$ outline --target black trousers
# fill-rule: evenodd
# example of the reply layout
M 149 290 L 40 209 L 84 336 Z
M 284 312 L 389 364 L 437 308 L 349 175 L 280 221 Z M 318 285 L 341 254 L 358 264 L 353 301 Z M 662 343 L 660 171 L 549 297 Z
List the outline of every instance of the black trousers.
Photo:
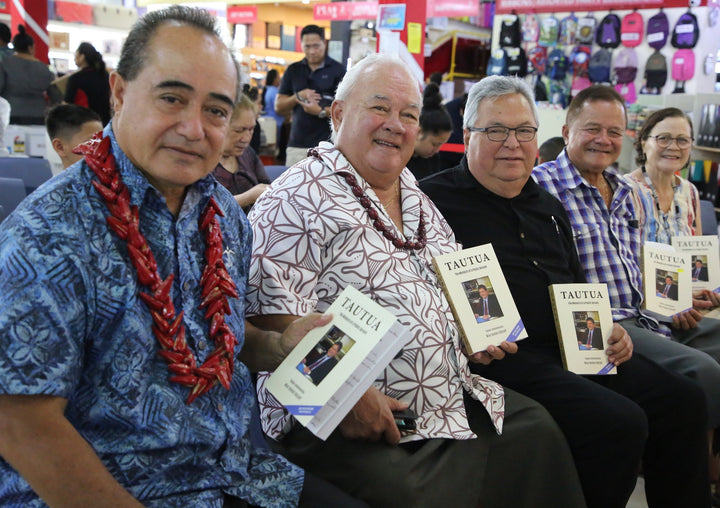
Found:
M 574 457 L 588 507 L 608 508 L 625 506 L 635 486 L 638 469 L 642 461 L 647 500 L 650 507 L 706 508 L 711 504 L 708 475 L 707 410 L 703 392 L 693 381 L 668 371 L 638 353 L 618 368 L 618 374 L 605 376 L 579 376 L 564 370 L 557 347 L 520 342 L 518 352 L 488 366 L 472 365 L 474 371 L 534 399 L 547 409 L 564 433 Z

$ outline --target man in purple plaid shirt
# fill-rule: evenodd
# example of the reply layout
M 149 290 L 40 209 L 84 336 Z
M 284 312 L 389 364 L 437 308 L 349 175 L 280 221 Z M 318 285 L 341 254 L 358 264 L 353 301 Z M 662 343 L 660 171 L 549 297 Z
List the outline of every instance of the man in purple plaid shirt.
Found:
M 542 164 L 534 169 L 533 176 L 542 187 L 560 199 L 568 213 L 578 254 L 588 282 L 606 283 L 609 289 L 614 320 L 627 330 L 632 339 L 635 351 L 648 357 L 672 371 L 691 377 L 701 385 L 708 399 L 709 430 L 720 426 L 720 320 L 703 318 L 695 308 L 673 317 L 672 322 L 663 323 L 643 313 L 640 308 L 642 301 L 642 280 L 638 257 L 642 244 L 640 229 L 631 197 L 632 189 L 612 166 L 620 155 L 627 120 L 624 99 L 611 87 L 595 85 L 580 92 L 570 104 L 562 131 L 566 146 L 556 160 Z

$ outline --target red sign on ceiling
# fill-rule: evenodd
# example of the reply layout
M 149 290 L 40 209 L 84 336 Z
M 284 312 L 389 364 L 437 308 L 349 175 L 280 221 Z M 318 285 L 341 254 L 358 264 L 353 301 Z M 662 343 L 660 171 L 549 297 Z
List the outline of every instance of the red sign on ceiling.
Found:
M 227 17 L 228 23 L 237 24 L 251 24 L 257 21 L 257 6 L 228 6 L 227 11 Z
M 427 0 L 427 17 L 454 17 L 479 16 L 480 7 L 478 0 Z
M 376 19 L 378 12 L 378 1 L 365 1 L 363 2 L 348 2 L 318 3 L 314 4 L 314 20 L 344 21 L 358 19 Z

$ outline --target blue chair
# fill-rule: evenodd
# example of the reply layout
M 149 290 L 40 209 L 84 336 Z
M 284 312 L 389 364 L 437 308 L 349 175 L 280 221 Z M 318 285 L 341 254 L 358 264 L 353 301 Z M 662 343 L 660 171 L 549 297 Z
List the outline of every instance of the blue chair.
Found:
M 269 165 L 264 167 L 269 178 L 272 183 L 275 179 L 279 176 L 287 169 L 287 166 L 281 165 Z
M 25 194 L 28 195 L 41 185 L 52 177 L 52 171 L 49 163 L 46 159 L 31 157 L 0 157 L 0 177 L 7 178 L 16 178 L 20 179 L 24 182 Z
M 17 178 L 6 178 L 0 177 L 0 206 L 3 210 L 4 216 L 9 215 L 26 196 L 25 186 L 22 180 Z
M 700 200 L 701 223 L 702 235 L 718 235 L 718 222 L 717 217 L 713 203 L 708 200 Z

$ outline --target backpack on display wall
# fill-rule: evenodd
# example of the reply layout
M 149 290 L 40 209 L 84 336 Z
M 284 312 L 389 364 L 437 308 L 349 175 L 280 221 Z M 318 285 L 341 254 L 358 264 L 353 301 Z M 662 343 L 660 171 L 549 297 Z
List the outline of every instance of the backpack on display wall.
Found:
M 604 48 L 601 48 L 591 55 L 588 70 L 589 78 L 594 83 L 610 83 L 610 72 L 612 57 L 610 51 Z
M 641 14 L 634 10 L 623 17 L 621 27 L 621 41 L 622 45 L 629 48 L 638 46 L 642 42 L 643 36 L 644 21 Z
M 541 75 L 545 73 L 547 62 L 547 51 L 545 47 L 540 46 L 536 46 L 527 51 L 528 72 L 533 72 L 539 75 Z
M 507 75 L 507 55 L 505 50 L 501 47 L 495 50 L 491 53 L 491 57 L 488 63 L 487 71 L 487 75 Z
M 564 80 L 569 66 L 568 58 L 560 48 L 556 48 L 548 54 L 547 62 L 546 75 L 552 80 Z
M 638 59 L 636 51 L 632 48 L 622 48 L 615 58 L 613 71 L 614 77 L 615 89 L 625 100 L 627 104 L 634 104 L 637 100 L 637 96 L 634 82 L 636 78 L 638 69 Z
M 504 16 L 501 26 L 499 41 L 501 47 L 516 47 L 520 46 L 521 39 L 520 22 L 517 15 L 512 14 Z
M 604 17 L 597 28 L 596 39 L 597 44 L 603 48 L 617 48 L 620 44 L 621 26 L 621 22 L 619 17 L 611 12 Z
M 641 92 L 643 94 L 660 94 L 667 81 L 668 73 L 666 57 L 656 49 L 646 62 L 644 75 L 645 79 L 645 84 Z
M 676 82 L 676 86 L 672 93 L 685 93 L 684 87 L 685 82 L 693 78 L 695 67 L 695 56 L 692 50 L 686 48 L 684 49 L 678 49 L 674 54 L 672 59 L 671 76 Z
M 592 14 L 588 13 L 589 14 L 578 19 L 578 26 L 575 39 L 576 44 L 583 45 L 592 45 L 594 41 L 597 24 L 597 20 Z
M 524 77 L 527 73 L 527 61 L 525 51 L 519 47 L 511 47 L 505 48 L 507 63 L 507 74 L 513 76 Z
M 646 38 L 649 46 L 657 50 L 663 49 L 667 41 L 669 33 L 669 22 L 666 14 L 662 10 L 648 19 L 646 34 L 647 32 Z
M 538 41 L 539 33 L 539 24 L 538 19 L 536 15 L 532 13 L 526 15 L 524 20 L 522 24 L 522 38 L 523 42 L 528 43 L 535 43 Z
M 699 29 L 696 16 L 689 11 L 687 11 L 681 15 L 674 27 L 671 40 L 672 46 L 679 49 L 689 49 L 696 46 L 699 36 Z
M 575 42 L 578 24 L 578 18 L 572 13 L 562 19 L 559 26 L 558 44 L 568 46 L 573 45 Z
M 555 45 L 557 43 L 559 27 L 559 21 L 555 16 L 551 15 L 541 20 L 540 29 L 540 33 L 538 43 L 540 46 L 547 47 Z

